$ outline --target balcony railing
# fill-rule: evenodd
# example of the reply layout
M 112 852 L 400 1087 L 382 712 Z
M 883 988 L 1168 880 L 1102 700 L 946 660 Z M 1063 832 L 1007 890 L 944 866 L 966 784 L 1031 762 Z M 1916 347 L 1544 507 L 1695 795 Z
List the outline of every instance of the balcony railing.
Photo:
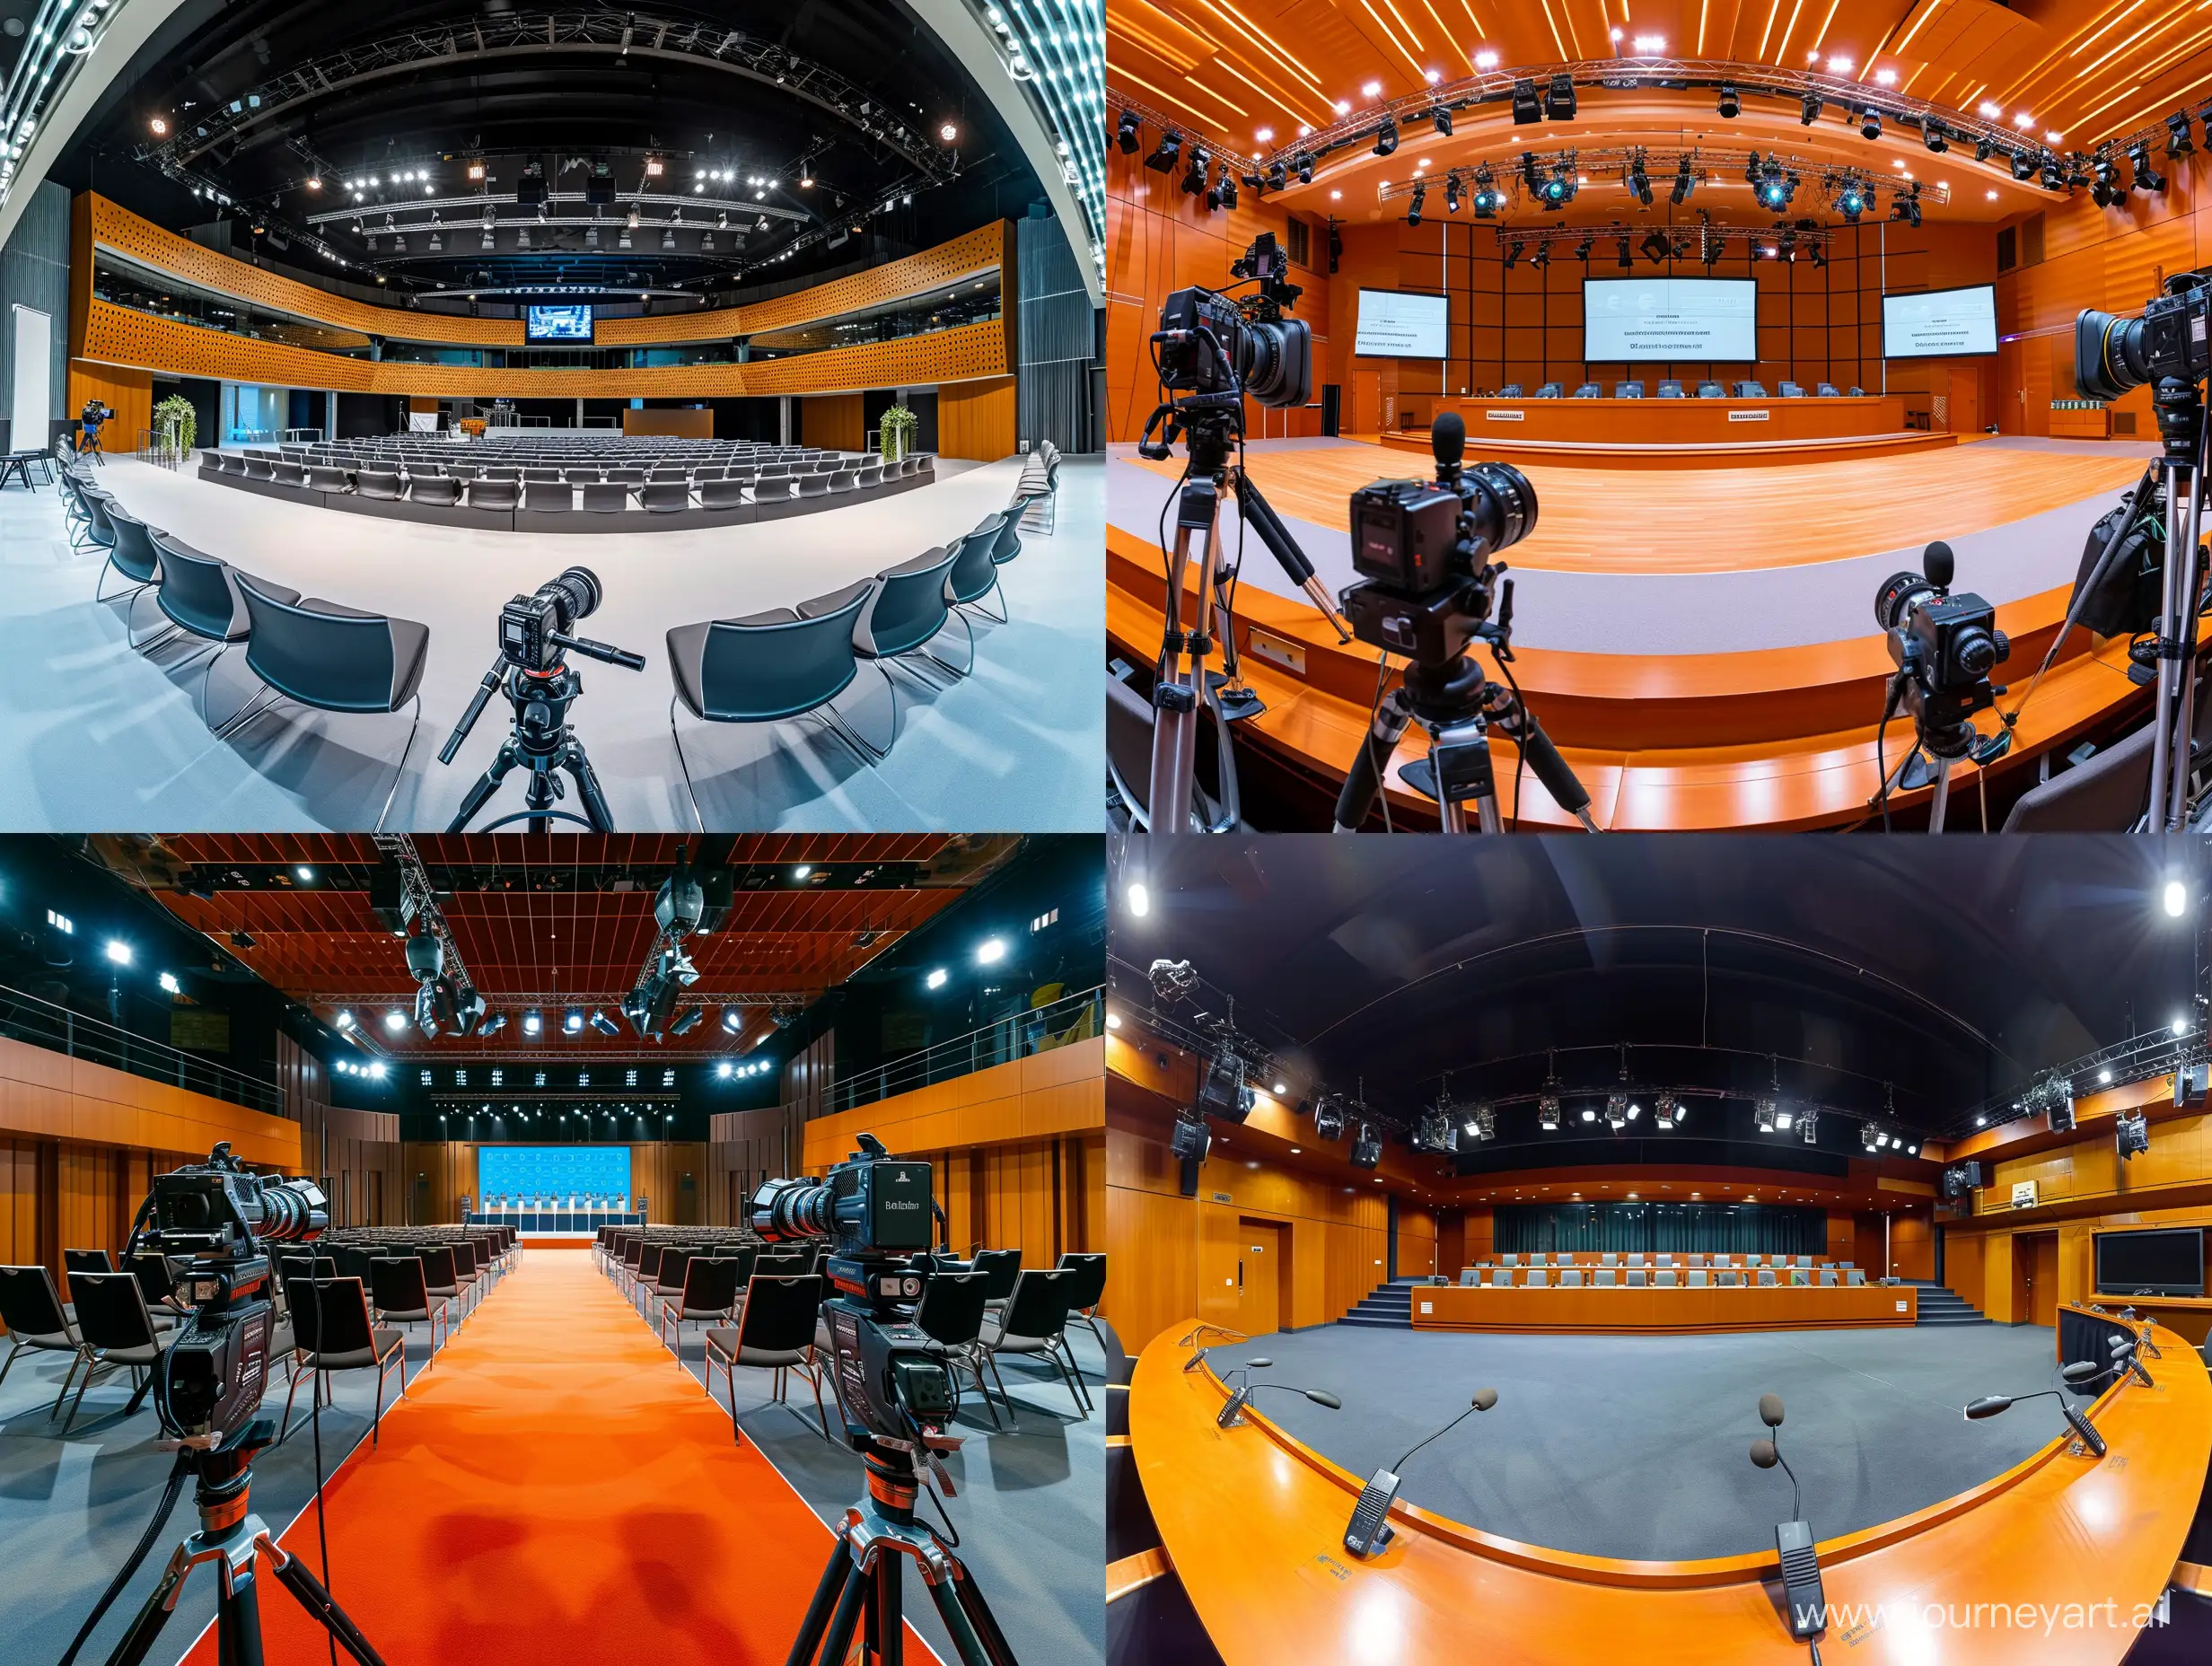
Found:
M 272 1115 L 283 1115 L 283 1092 L 273 1080 L 258 1079 L 162 1043 L 154 1041 L 18 990 L 0 986 L 0 1036 L 109 1066 Z
M 835 1114 L 1007 1062 L 1047 1052 L 1102 1033 L 1105 993 L 1102 986 L 1012 1014 L 988 1026 L 907 1055 L 836 1083 L 821 1114 Z

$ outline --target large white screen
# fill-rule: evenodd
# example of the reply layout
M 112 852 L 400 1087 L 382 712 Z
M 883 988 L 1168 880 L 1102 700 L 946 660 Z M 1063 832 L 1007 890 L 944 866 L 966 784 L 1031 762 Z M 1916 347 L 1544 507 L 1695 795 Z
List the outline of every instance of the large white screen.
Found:
M 1356 355 L 1434 358 L 1447 357 L 1448 303 L 1444 296 L 1364 289 L 1359 290 L 1355 348 Z
M 1757 357 L 1755 319 L 1756 285 L 1752 280 L 1639 278 L 1584 281 L 1585 361 L 1650 362 L 1755 361 Z
M 1994 288 L 1987 285 L 1928 293 L 1883 295 L 1883 348 L 1886 358 L 1988 355 L 1997 352 Z

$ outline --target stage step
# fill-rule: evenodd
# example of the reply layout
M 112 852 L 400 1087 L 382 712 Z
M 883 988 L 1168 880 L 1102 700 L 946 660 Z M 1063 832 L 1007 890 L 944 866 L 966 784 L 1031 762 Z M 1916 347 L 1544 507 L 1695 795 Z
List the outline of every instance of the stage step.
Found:
M 1337 1320 L 1339 1324 L 1373 1328 L 1410 1328 L 1412 1286 L 1410 1281 L 1392 1281 L 1380 1285 L 1367 1295 L 1350 1311 Z
M 1947 1288 L 1929 1281 L 1905 1280 L 1918 1290 L 1917 1327 L 1992 1324 L 1992 1320 Z

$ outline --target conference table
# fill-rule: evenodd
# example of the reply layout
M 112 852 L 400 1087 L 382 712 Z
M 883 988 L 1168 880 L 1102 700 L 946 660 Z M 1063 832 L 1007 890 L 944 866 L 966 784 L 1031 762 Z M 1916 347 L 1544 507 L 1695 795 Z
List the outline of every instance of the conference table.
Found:
M 637 1211 L 549 1205 L 542 1206 L 486 1207 L 466 1213 L 464 1223 L 509 1226 L 520 1233 L 595 1233 L 600 1227 L 644 1225 L 645 1216 Z
M 1707 466 L 1734 461 L 1821 460 L 1954 445 L 1955 435 L 1909 428 L 1902 396 L 1816 397 L 1746 399 L 1482 398 L 1445 395 L 1402 400 L 1397 430 L 1378 436 L 1386 446 L 1426 451 L 1430 422 L 1444 412 L 1457 412 L 1466 429 L 1466 452 L 1470 459 L 1535 455 L 1555 463 L 1584 462 L 1606 468 Z
M 1209 1362 L 1189 1372 L 1196 1321 L 1166 1330 L 1143 1351 L 1129 1390 L 1129 1442 L 1165 1556 L 1228 1666 L 1277 1666 L 1286 1661 L 1552 1666 L 1602 1661 L 1803 1666 L 1809 1654 L 1786 1630 L 1774 1551 L 1690 1561 L 1628 1561 L 1560 1551 L 1505 1539 L 1400 1501 L 1390 1510 L 1394 1539 L 1366 1560 L 1341 1542 L 1364 1481 L 1290 1436 L 1260 1412 L 1225 1431 L 1215 1420 L 1228 1393 Z M 2121 1661 L 2136 1639 L 2129 1617 L 2155 1601 L 2175 1569 L 2212 1454 L 2212 1388 L 2201 1359 L 2173 1332 L 2139 1323 L 2164 1355 L 2146 1363 L 2156 1387 L 2124 1379 L 2086 1407 L 2109 1450 L 2102 1460 L 2059 1439 L 1990 1480 L 1908 1516 L 1818 1545 L 1830 1618 L 1822 1655 L 1858 1666 L 2095 1666 Z M 2040 1617 L 2072 1604 L 2119 1618 L 2092 1628 L 1952 1621 L 1974 1603 L 2015 1605 Z
M 1824 1327 L 1913 1326 L 1918 1320 L 1918 1290 L 1910 1285 L 1750 1285 L 1665 1287 L 1456 1285 L 1412 1286 L 1412 1322 L 1416 1329 L 1549 1332 L 1702 1332 Z

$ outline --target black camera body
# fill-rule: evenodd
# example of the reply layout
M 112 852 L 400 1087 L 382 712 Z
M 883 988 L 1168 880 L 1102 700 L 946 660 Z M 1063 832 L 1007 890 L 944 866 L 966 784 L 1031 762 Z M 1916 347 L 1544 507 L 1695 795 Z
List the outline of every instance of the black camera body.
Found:
M 192 1309 L 191 1316 L 156 1368 L 153 1399 L 162 1427 L 180 1440 L 220 1449 L 247 1427 L 261 1403 L 275 1324 L 273 1305 L 266 1293 L 271 1269 L 264 1244 L 312 1241 L 329 1226 L 328 1201 L 312 1180 L 270 1179 L 244 1171 L 224 1142 L 215 1147 L 206 1162 L 155 1177 L 125 1252 L 153 1251 L 184 1265 L 175 1288 Z
M 765 1182 L 754 1196 L 750 1210 L 752 1229 L 771 1243 L 816 1237 L 832 1237 L 834 1256 L 847 1258 L 928 1250 L 933 1241 L 934 1202 L 930 1162 L 892 1159 L 873 1135 L 863 1135 L 861 1151 L 830 1170 L 826 1180 L 774 1179 Z
M 1874 615 L 1884 631 L 1889 654 L 1903 677 L 1902 706 L 1925 730 L 1954 731 L 1978 712 L 1993 707 L 1998 689 L 1990 681 L 1990 672 L 2010 657 L 2010 641 L 1996 626 L 1996 608 L 1976 593 L 1950 591 L 1954 558 L 1946 544 L 1930 544 L 1926 556 L 1928 574 L 1903 572 L 1892 575 L 1877 592 Z
M 499 626 L 500 651 L 505 661 L 529 673 L 545 675 L 559 669 L 565 648 L 575 644 L 566 639 L 578 621 L 594 612 L 602 596 L 600 583 L 592 570 L 575 566 L 527 595 L 517 595 L 502 607 Z
M 1306 323 L 1285 317 L 1303 290 L 1285 281 L 1289 261 L 1270 233 L 1261 233 L 1232 267 L 1233 276 L 1258 281 L 1258 292 L 1241 300 L 1198 285 L 1172 292 L 1163 303 L 1158 329 L 1152 338 L 1155 365 L 1162 384 L 1172 392 L 1192 395 L 1248 395 L 1271 409 L 1306 405 L 1312 395 L 1311 332 Z
M 2076 316 L 2076 380 L 2083 396 L 2102 400 L 2113 400 L 2135 387 L 2168 381 L 2198 383 L 2212 373 L 2212 269 L 2174 275 L 2167 280 L 2166 293 L 2151 302 L 2138 319 L 2124 320 L 2091 309 Z

